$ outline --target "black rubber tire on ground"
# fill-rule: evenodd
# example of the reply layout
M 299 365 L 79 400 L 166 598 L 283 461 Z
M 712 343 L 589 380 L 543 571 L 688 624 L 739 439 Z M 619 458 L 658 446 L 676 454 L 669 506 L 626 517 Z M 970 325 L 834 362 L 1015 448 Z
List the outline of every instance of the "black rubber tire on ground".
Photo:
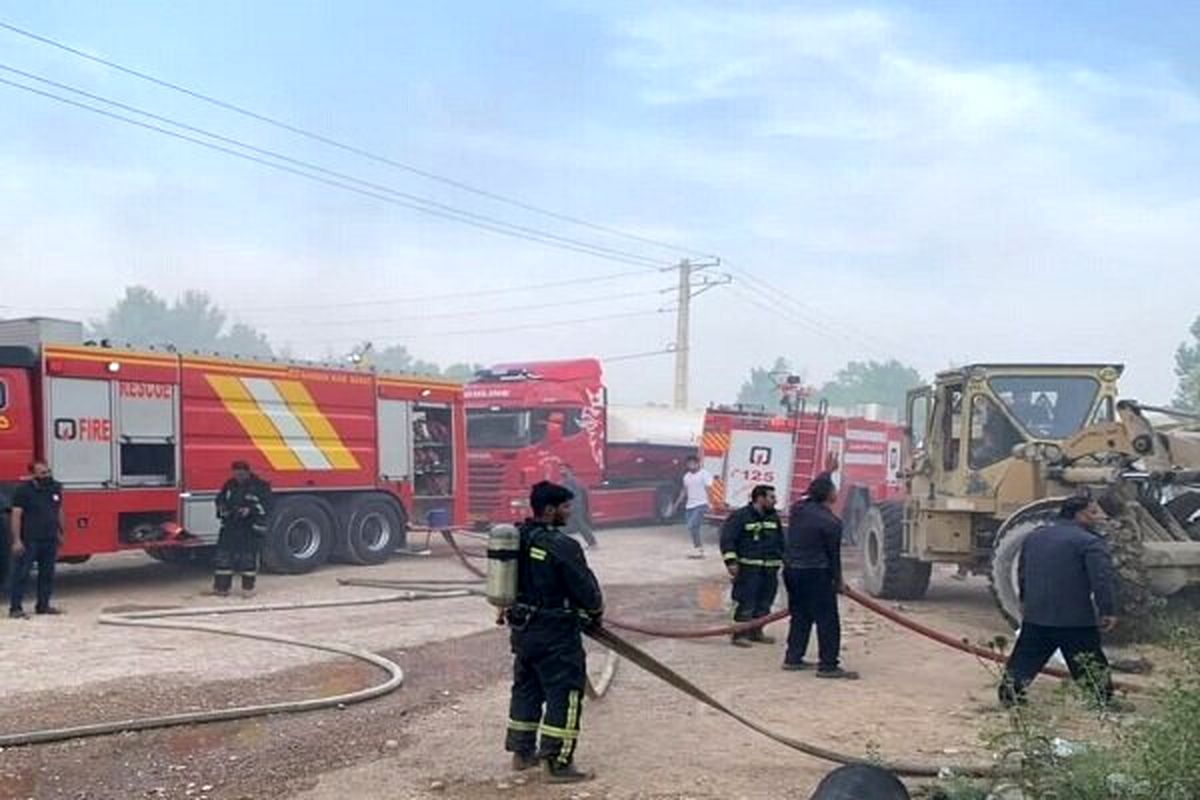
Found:
M 270 572 L 285 574 L 301 574 L 309 572 L 327 561 L 333 548 L 335 527 L 333 514 L 327 503 L 312 497 L 294 496 L 281 499 L 272 512 L 262 546 L 261 559 L 264 569 Z
M 904 502 L 886 502 L 870 507 L 863 516 L 858 535 L 863 557 L 863 585 L 869 594 L 884 599 L 910 600 L 924 598 L 929 586 L 932 564 L 903 556 L 903 536 Z
M 655 517 L 658 522 L 664 524 L 671 522 L 679 517 L 678 509 L 674 508 L 674 502 L 677 496 L 678 492 L 667 486 L 661 486 L 656 490 L 655 497 Z
M 991 563 L 988 575 L 991 593 L 1001 615 L 1015 629 L 1021 625 L 1021 604 L 1017 579 L 1017 565 L 1023 543 L 1031 532 L 1056 519 L 1061 499 L 1052 499 L 1025 507 L 1012 515 L 1000 526 L 993 541 Z
M 362 494 L 349 499 L 341 515 L 340 528 L 337 533 L 334 554 L 337 560 L 360 565 L 374 565 L 386 562 L 396 550 L 405 546 L 407 541 L 407 518 L 401 506 L 392 497 L 382 494 Z
M 1166 509 L 1172 514 L 1193 540 L 1200 541 L 1200 491 L 1190 491 L 1174 498 L 1166 504 Z

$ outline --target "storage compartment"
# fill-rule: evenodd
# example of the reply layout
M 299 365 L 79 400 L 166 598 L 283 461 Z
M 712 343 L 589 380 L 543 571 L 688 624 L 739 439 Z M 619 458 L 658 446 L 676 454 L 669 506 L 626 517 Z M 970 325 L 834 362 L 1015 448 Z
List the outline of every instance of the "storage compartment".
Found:
M 451 406 L 435 404 L 417 404 L 412 409 L 414 510 L 414 523 L 421 525 L 432 523 L 434 527 L 445 527 L 443 520 L 451 518 L 452 500 L 457 488 L 454 482 L 453 416 Z

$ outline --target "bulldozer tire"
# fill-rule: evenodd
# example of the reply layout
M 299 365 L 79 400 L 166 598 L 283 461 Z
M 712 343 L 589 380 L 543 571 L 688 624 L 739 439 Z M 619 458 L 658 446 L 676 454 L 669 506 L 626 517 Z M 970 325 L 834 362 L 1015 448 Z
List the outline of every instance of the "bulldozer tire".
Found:
M 1146 631 L 1155 604 L 1149 589 L 1143 557 L 1142 536 L 1135 512 L 1129 510 L 1137 501 L 1130 501 L 1125 510 L 1106 522 L 1105 533 L 1117 578 L 1118 614 L 1121 621 L 1115 639 L 1137 639 Z M 1050 498 L 1031 504 L 1016 512 L 1005 521 L 997 532 L 993 545 L 991 569 L 989 573 L 990 587 L 1000 613 L 1015 629 L 1021 624 L 1021 605 L 1017 574 L 1018 561 L 1024 541 L 1034 530 L 1056 520 L 1062 498 Z
M 1021 604 L 1018 577 L 1018 566 L 1021 549 L 1028 536 L 1035 530 L 1053 521 L 1056 517 L 1061 500 L 1054 499 L 1037 502 L 1020 510 L 1008 518 L 997 531 L 993 544 L 989 581 L 990 590 L 999 611 L 1006 621 L 1015 629 L 1021 625 Z
M 1191 491 L 1176 497 L 1166 504 L 1166 508 L 1175 518 L 1193 540 L 1200 541 L 1200 491 Z
M 863 585 L 869 594 L 883 599 L 909 600 L 923 598 L 928 589 L 932 564 L 903 556 L 903 535 L 904 504 L 899 502 L 887 502 L 869 507 L 863 516 L 857 533 L 863 556 Z

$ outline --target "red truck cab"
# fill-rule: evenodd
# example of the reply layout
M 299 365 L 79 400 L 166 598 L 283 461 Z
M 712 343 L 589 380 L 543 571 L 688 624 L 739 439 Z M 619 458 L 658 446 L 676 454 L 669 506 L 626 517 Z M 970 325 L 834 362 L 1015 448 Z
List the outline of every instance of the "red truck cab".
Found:
M 528 515 L 529 487 L 541 480 L 559 480 L 563 465 L 569 465 L 588 496 L 587 507 L 591 523 L 610 524 L 668 520 L 687 456 L 697 454 L 702 415 L 684 412 L 683 425 L 673 418 L 675 430 L 660 436 L 662 409 L 609 408 L 600 362 L 595 359 L 499 364 L 481 372 L 465 389 L 468 437 L 469 516 L 480 527 L 503 521 L 518 521 Z M 610 435 L 615 431 L 631 431 L 617 440 Z M 625 424 L 632 418 L 651 425 Z

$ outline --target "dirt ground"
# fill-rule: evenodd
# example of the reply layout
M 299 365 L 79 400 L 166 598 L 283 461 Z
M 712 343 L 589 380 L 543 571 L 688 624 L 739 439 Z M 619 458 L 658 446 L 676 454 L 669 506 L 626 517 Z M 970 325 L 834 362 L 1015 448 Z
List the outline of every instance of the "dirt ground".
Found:
M 345 798 L 804 798 L 828 768 L 739 727 L 625 663 L 607 697 L 586 707 L 579 761 L 600 774 L 595 783 L 569 789 L 513 780 L 502 747 L 509 663 L 505 637 L 480 599 L 222 617 L 219 623 L 357 645 L 392 657 L 406 670 L 405 686 L 388 697 L 344 709 L 77 741 L 0 751 L 0 800 L 167 798 L 341 800 Z M 101 611 L 212 605 L 198 594 L 207 583 L 203 571 L 163 565 L 133 554 L 63 569 L 58 596 L 67 617 L 0 624 L 0 729 L 4 732 L 348 691 L 380 678 L 366 666 L 286 647 L 180 632 L 142 631 L 96 625 Z M 844 605 L 845 662 L 864 674 L 860 683 L 822 683 L 809 674 L 780 672 L 785 625 L 771 631 L 782 643 L 738 651 L 723 640 L 643 642 L 652 653 L 725 701 L 785 733 L 858 754 L 871 752 L 940 764 L 979 759 L 978 733 L 1000 724 L 989 671 L 972 659 L 913 637 L 855 607 Z M 607 589 L 613 617 L 685 626 L 723 621 L 727 582 L 718 559 L 688 560 L 681 530 L 647 528 L 601 532 L 602 546 L 589 556 Z M 400 557 L 376 568 L 329 567 L 304 577 L 264 576 L 258 602 L 378 596 L 384 591 L 338 586 L 337 577 L 460 578 L 464 570 L 437 547 L 430 557 Z M 1005 631 L 981 578 L 958 584 L 939 572 L 927 599 L 904 608 L 921 621 L 977 641 Z

